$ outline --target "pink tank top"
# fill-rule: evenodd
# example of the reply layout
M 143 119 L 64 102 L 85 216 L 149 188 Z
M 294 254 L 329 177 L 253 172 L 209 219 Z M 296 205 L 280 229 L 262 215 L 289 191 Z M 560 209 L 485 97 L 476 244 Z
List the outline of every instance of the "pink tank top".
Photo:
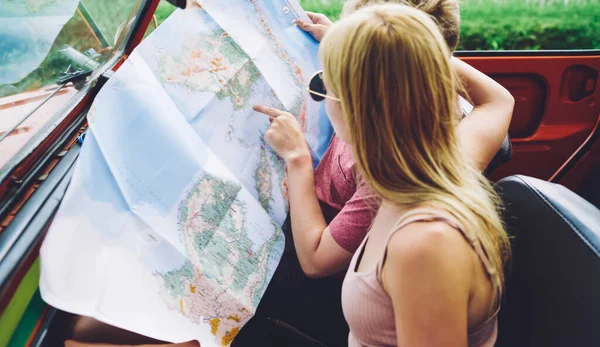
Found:
M 357 264 L 362 255 L 368 236 L 354 254 L 343 284 L 342 291 L 342 300 L 343 312 L 350 328 L 348 347 L 377 346 L 396 346 L 397 342 L 395 318 L 391 299 L 383 288 L 379 275 L 383 262 L 384 254 L 375 268 L 369 271 L 361 272 L 356 272 Z M 420 208 L 405 213 L 397 222 L 387 238 L 386 244 L 394 233 L 407 225 L 415 222 L 434 221 L 442 221 L 459 231 L 471 244 L 481 260 L 496 289 L 496 302 L 500 300 L 502 294 L 498 276 L 494 272 L 479 243 L 471 240 L 460 225 L 447 213 L 427 208 Z M 474 331 L 469 331 L 468 340 L 470 347 L 493 347 L 497 337 L 497 314 L 499 310 L 499 304 L 497 309 L 490 315 L 489 319 Z

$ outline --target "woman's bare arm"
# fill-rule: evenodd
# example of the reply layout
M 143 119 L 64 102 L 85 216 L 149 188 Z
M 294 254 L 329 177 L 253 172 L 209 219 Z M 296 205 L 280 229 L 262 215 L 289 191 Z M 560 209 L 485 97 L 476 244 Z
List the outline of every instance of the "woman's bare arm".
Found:
M 486 75 L 457 58 L 451 57 L 451 64 L 460 78 L 470 99 L 475 104 L 472 112 L 462 120 L 458 128 L 460 144 L 466 156 L 479 170 L 483 171 L 491 161 L 500 148 L 507 133 L 511 121 L 514 105 L 514 98 L 505 88 Z
M 265 134 L 266 142 L 286 161 L 288 176 L 288 194 L 294 242 L 300 264 L 305 274 L 311 278 L 325 277 L 342 271 L 350 261 L 352 254 L 340 246 L 333 238 L 329 230 L 317 197 L 311 156 L 303 134 L 295 118 L 290 113 L 263 106 L 256 106 L 255 110 L 272 118 L 272 124 Z

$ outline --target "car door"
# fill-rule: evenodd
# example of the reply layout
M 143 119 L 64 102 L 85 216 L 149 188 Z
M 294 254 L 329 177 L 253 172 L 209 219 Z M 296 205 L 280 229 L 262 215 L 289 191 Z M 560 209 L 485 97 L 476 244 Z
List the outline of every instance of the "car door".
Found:
M 597 23 L 600 18 L 600 8 L 596 1 L 517 0 L 495 1 L 465 0 L 461 4 L 461 37 L 456 55 L 497 81 L 510 91 L 516 102 L 509 131 L 513 150 L 512 160 L 501 166 L 491 176 L 494 181 L 513 174 L 522 174 L 563 184 L 596 204 L 600 204 L 600 188 L 596 178 L 600 172 L 600 145 L 597 141 L 600 109 L 600 88 L 598 84 L 598 72 L 600 68 L 600 29 Z
M 515 107 L 509 131 L 513 150 L 512 160 L 499 167 L 491 177 L 495 180 L 514 174 L 522 174 L 546 180 L 552 180 L 563 183 L 575 190 L 579 188 L 577 180 L 570 178 L 574 175 L 586 175 L 589 170 L 600 163 L 591 145 L 595 140 L 595 133 L 598 127 L 600 107 L 600 90 L 597 86 L 598 72 L 600 68 L 600 52 L 592 51 L 476 52 L 457 52 L 462 59 L 490 76 L 509 90 L 515 99 Z M 572 170 L 586 171 L 577 173 Z M 582 153 L 591 151 L 588 155 Z

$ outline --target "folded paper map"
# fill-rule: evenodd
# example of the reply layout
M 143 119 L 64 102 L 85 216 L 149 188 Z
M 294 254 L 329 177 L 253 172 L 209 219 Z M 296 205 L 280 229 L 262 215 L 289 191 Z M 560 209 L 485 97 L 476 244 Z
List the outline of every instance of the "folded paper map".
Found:
M 298 117 L 316 161 L 324 154 L 333 133 L 322 105 L 312 102 L 306 91 L 307 80 L 318 70 L 317 42 L 293 24 L 293 19 L 306 15 L 295 1 L 199 0 L 200 8 L 176 11 L 136 49 L 98 94 L 88 114 L 89 128 L 68 190 L 41 249 L 42 271 L 40 289 L 44 300 L 61 310 L 93 317 L 103 322 L 160 340 L 175 342 L 198 340 L 204 346 L 228 346 L 242 327 L 253 315 L 278 264 L 284 245 L 284 237 L 280 227 L 287 215 L 285 164 L 262 139 L 270 120 L 252 110 L 252 105 L 261 104 L 287 110 Z

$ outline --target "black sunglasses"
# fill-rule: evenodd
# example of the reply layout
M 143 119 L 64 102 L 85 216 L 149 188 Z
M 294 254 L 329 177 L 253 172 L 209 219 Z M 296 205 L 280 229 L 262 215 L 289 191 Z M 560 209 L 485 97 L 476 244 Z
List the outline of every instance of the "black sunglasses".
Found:
M 340 102 L 340 99 L 328 95 L 324 84 L 322 74 L 323 76 L 323 71 L 321 70 L 315 73 L 311 78 L 309 82 L 307 90 L 314 101 L 319 102 L 323 101 L 326 98 Z

